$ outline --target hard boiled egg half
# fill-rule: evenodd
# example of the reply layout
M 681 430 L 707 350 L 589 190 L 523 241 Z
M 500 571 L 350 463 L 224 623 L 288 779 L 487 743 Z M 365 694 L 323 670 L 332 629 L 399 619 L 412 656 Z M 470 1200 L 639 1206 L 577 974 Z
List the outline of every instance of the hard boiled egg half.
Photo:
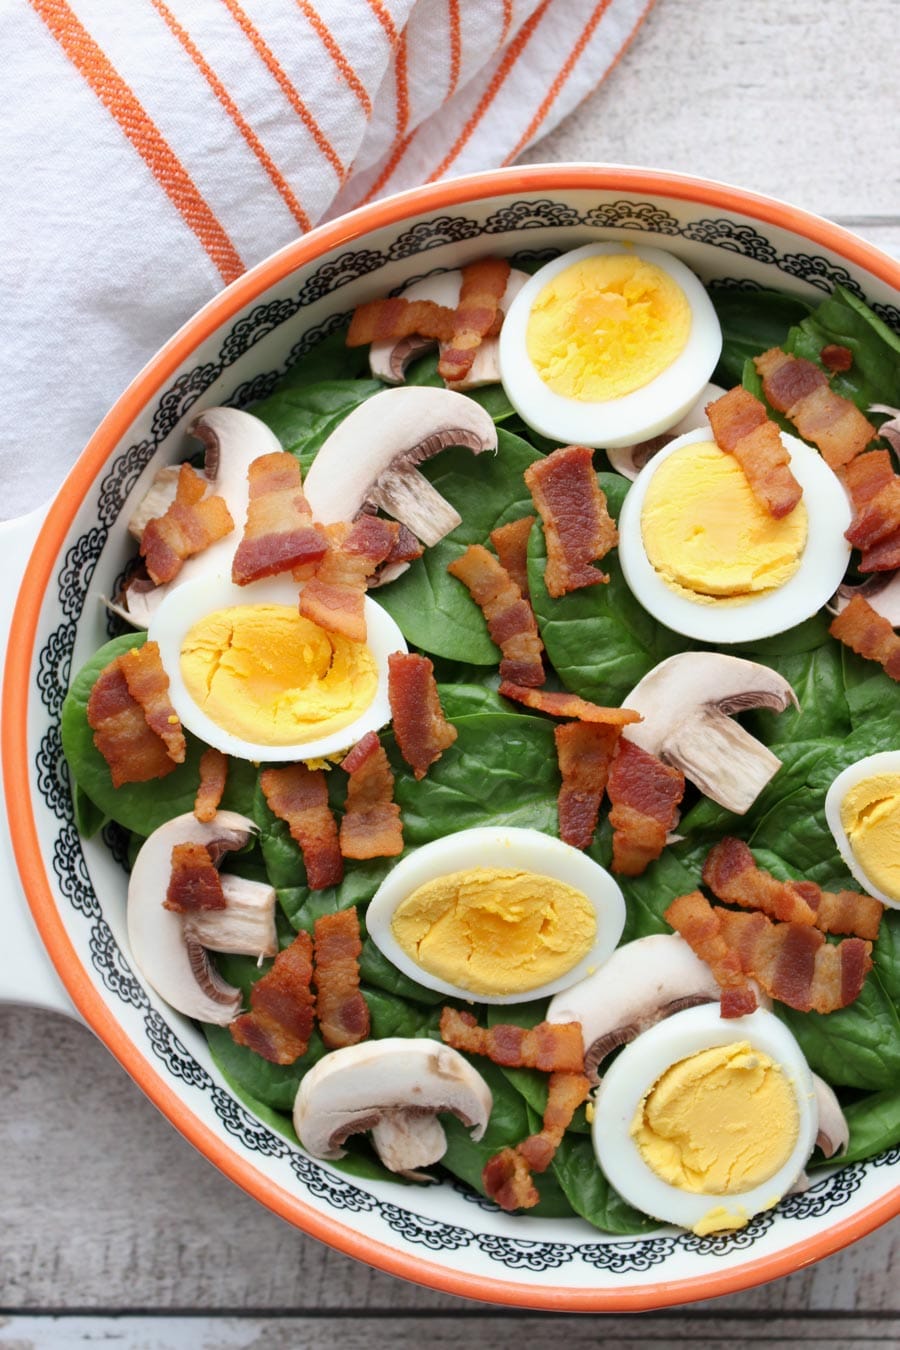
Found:
M 736 458 L 717 447 L 707 428 L 678 437 L 643 467 L 624 501 L 619 520 L 619 557 L 626 583 L 645 609 L 668 628 L 696 640 L 719 644 L 754 641 L 787 630 L 816 613 L 838 588 L 848 564 L 851 549 L 844 535 L 851 518 L 849 501 L 836 475 L 817 452 L 795 437 L 781 433 L 792 471 L 803 491 L 802 499 L 790 514 L 776 520 L 758 503 Z
M 388 656 L 408 648 L 394 620 L 371 598 L 365 600 L 367 639 L 363 644 L 329 632 L 298 614 L 298 584 L 289 577 L 274 577 L 241 587 L 214 573 L 182 584 L 165 596 L 151 618 L 148 637 L 158 643 L 173 706 L 184 726 L 207 744 L 233 756 L 257 762 L 306 760 L 337 753 L 389 722 Z
M 511 304 L 501 330 L 499 352 L 501 380 L 510 401 L 525 421 L 538 432 L 559 442 L 613 448 L 644 440 L 673 426 L 694 403 L 718 361 L 723 339 L 715 311 L 699 279 L 676 257 L 656 248 L 608 242 L 586 245 L 545 265 L 522 287 Z
M 616 948 L 625 924 L 625 905 L 621 890 L 609 873 L 577 849 L 532 829 L 482 827 L 464 830 L 425 845 L 401 860 L 380 886 L 365 915 L 368 933 L 385 956 L 402 972 L 426 987 L 457 998 L 489 1004 L 513 1003 L 552 994 L 591 974 Z
M 900 908 L 900 750 L 882 752 L 863 758 L 842 771 L 833 781 L 825 799 L 826 819 L 842 857 L 853 876 L 870 895 L 895 908 Z
M 761 1009 L 743 1018 L 723 1020 L 715 1004 L 691 1008 L 673 1015 L 639 1035 L 607 1069 L 596 1098 L 592 1128 L 595 1153 L 605 1176 L 629 1203 L 648 1214 L 701 1235 L 741 1228 L 756 1214 L 775 1205 L 795 1183 L 816 1143 L 818 1111 L 812 1074 L 793 1035 L 777 1017 Z

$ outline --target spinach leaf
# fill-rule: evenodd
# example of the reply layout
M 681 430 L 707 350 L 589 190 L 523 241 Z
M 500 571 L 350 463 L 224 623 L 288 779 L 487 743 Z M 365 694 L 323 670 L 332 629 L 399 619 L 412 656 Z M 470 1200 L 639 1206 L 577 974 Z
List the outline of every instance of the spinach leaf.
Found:
M 766 289 L 750 290 L 713 287 L 710 291 L 710 298 L 716 311 L 723 334 L 723 349 L 712 380 L 726 388 L 741 382 L 745 360 L 782 343 L 791 327 L 798 324 L 810 313 L 812 306 L 806 298 Z
M 291 1112 L 299 1083 L 305 1072 L 325 1054 L 326 1050 L 318 1034 L 314 1033 L 306 1054 L 293 1064 L 284 1066 L 271 1063 L 245 1046 L 238 1045 L 233 1039 L 227 1027 L 217 1027 L 205 1024 L 204 1029 L 215 1062 L 231 1084 L 237 1085 L 256 1100 L 277 1111 Z
M 305 473 L 323 442 L 346 416 L 368 398 L 384 388 L 380 381 L 361 379 L 329 379 L 314 384 L 290 385 L 281 388 L 255 405 L 251 411 L 271 428 L 285 449 L 298 457 Z
M 306 386 L 322 382 L 366 378 L 369 373 L 369 355 L 367 347 L 348 348 L 346 344 L 347 325 L 321 339 L 302 357 L 293 363 L 279 379 L 277 392 L 281 389 Z M 257 416 L 258 403 L 250 409 Z
M 848 348 L 853 353 L 853 363 L 849 370 L 832 375 L 830 381 L 835 392 L 852 400 L 865 412 L 873 401 L 897 406 L 900 402 L 900 338 L 859 298 L 838 284 L 833 293 L 821 301 L 812 313 L 792 328 L 783 346 L 786 351 L 818 363 L 822 348 L 831 343 Z
M 72 787 L 73 810 L 76 828 L 85 839 L 90 839 L 107 823 L 108 817 L 93 801 L 73 778 Z
M 875 1156 L 900 1142 L 900 1088 L 894 1087 L 888 1090 L 861 1098 L 842 1108 L 848 1124 L 850 1136 L 847 1150 L 834 1159 L 826 1159 L 817 1153 L 811 1166 L 833 1166 L 862 1160 Z
M 519 1091 L 538 1120 L 536 1131 L 541 1129 L 547 1104 L 548 1088 L 548 1075 L 538 1070 L 502 1067 L 502 1072 L 513 1087 Z M 487 1025 L 491 1027 L 508 1024 L 524 1027 L 533 1027 L 543 1020 L 546 1015 L 549 1000 L 544 999 L 524 1003 L 505 1005 L 489 1005 L 487 1009 Z M 584 1106 L 577 1110 L 569 1128 L 580 1133 L 589 1132 Z
M 631 1207 L 612 1186 L 599 1167 L 591 1139 L 566 1133 L 552 1161 L 552 1170 L 573 1210 L 601 1231 L 619 1234 L 633 1234 L 647 1232 L 659 1226 L 658 1222 Z
M 462 583 L 447 573 L 447 567 L 473 543 L 487 544 L 491 529 L 534 511 L 523 477 L 526 467 L 541 456 L 532 446 L 500 428 L 498 432 L 498 455 L 483 454 L 475 457 L 466 449 L 450 449 L 419 467 L 423 473 L 460 514 L 462 523 L 409 567 L 408 571 L 378 593 L 379 602 L 394 617 L 407 641 L 432 654 L 472 665 L 497 666 L 501 653 L 489 636 L 483 615 Z
M 466 391 L 466 396 L 481 404 L 497 424 L 508 422 L 516 414 L 501 384 L 496 383 Z M 436 351 L 420 358 L 411 364 L 406 373 L 405 384 L 419 386 L 446 387 L 443 379 L 438 373 L 437 369 L 439 357 Z
M 602 568 L 610 577 L 609 583 L 590 586 L 555 599 L 549 596 L 544 583 L 546 553 L 543 532 L 537 521 L 529 538 L 528 575 L 532 603 L 549 660 L 566 688 L 589 700 L 608 705 L 620 704 L 636 683 L 663 658 L 694 645 L 665 628 L 644 610 L 626 585 L 615 550 L 603 559 Z M 630 483 L 618 474 L 600 473 L 597 478 L 607 498 L 610 514 L 617 518 Z

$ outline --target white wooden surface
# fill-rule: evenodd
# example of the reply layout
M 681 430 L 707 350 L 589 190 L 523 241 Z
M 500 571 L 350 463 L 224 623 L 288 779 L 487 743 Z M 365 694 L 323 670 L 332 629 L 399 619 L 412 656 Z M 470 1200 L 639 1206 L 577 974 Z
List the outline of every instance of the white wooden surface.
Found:
M 167 1125 L 88 1031 L 51 1014 L 0 1008 L 0 1347 L 77 1347 L 100 1340 L 152 1350 L 187 1347 L 384 1347 L 427 1338 L 435 1347 L 549 1345 L 561 1335 L 560 1319 L 501 1312 L 397 1281 L 336 1254 L 289 1228 L 226 1181 Z M 841 222 L 892 253 L 900 254 L 900 154 L 896 132 L 900 102 L 894 63 L 900 6 L 888 0 L 659 0 L 632 48 L 608 80 L 555 132 L 527 154 L 529 162 L 594 159 L 680 170 L 768 192 Z M 780 1349 L 801 1341 L 817 1346 L 900 1347 L 900 1224 L 894 1224 L 818 1265 L 756 1290 L 672 1313 L 632 1318 L 567 1318 L 564 1335 L 574 1347 L 603 1341 L 608 1350 L 666 1345 L 704 1350 L 721 1345 Z

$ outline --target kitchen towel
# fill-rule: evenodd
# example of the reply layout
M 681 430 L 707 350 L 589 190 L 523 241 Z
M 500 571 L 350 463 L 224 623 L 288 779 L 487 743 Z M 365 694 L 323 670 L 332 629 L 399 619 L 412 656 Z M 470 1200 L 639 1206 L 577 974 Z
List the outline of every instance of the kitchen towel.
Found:
M 248 267 L 326 218 L 406 187 L 508 163 L 561 119 L 612 70 L 650 6 L 644 0 L 254 0 L 6 0 L 0 11 L 4 69 L 4 209 L 0 216 L 0 266 L 3 270 L 6 377 L 0 419 L 1 516 L 9 518 L 49 498 L 111 403 L 151 355 L 196 309 Z

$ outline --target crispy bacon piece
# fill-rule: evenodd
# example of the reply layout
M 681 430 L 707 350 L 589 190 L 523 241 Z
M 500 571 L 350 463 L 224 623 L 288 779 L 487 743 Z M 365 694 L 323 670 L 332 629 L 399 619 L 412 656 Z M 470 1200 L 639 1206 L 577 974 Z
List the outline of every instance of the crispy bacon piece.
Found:
M 399 341 L 406 337 L 415 335 L 440 341 L 450 341 L 454 327 L 454 310 L 427 300 L 412 301 L 397 297 L 375 299 L 358 306 L 353 314 L 346 338 L 346 345 L 351 348 L 389 340 Z
M 316 1014 L 324 1044 L 330 1049 L 346 1047 L 366 1039 L 370 1033 L 370 1019 L 368 1006 L 359 988 L 359 959 L 362 949 L 358 911 L 353 906 L 339 912 L 322 916 L 315 921 L 314 931 Z
M 819 355 L 823 365 L 831 372 L 846 372 L 853 366 L 853 353 L 849 348 L 836 344 L 828 344 L 821 349 Z
M 812 362 L 788 354 L 777 348 L 773 348 L 753 360 L 762 381 L 763 393 L 771 406 L 790 420 L 804 439 L 816 445 L 831 468 L 837 471 L 864 450 L 877 433 L 875 428 L 851 401 L 835 393 L 828 384 L 828 375 Z
M 200 780 L 193 809 L 197 819 L 203 823 L 209 823 L 214 819 L 225 789 L 228 766 L 228 756 L 214 748 L 208 748 L 201 757 L 199 766 Z
M 161 516 L 148 521 L 141 536 L 140 553 L 150 576 L 157 585 L 169 582 L 177 575 L 186 559 L 202 551 L 234 530 L 234 522 L 223 497 L 217 495 L 203 496 L 210 484 L 188 464 L 181 464 L 175 500 Z
M 853 546 L 862 550 L 869 549 L 895 534 L 900 528 L 900 476 L 894 475 L 873 496 L 865 505 L 857 508 L 856 515 L 845 536 Z M 865 459 L 870 457 L 866 455 L 859 458 Z
M 207 846 L 199 843 L 189 842 L 175 845 L 172 850 L 171 861 L 171 872 L 164 903 L 165 908 L 180 913 L 194 913 L 198 911 L 225 909 L 226 903 L 220 878 Z
M 722 935 L 718 916 L 725 912 L 712 907 L 700 891 L 695 891 L 679 897 L 669 905 L 663 916 L 666 922 L 682 936 L 697 956 L 707 964 L 721 989 L 721 1015 L 725 1018 L 739 1017 L 754 1011 L 757 1006 L 756 994 L 749 983 L 738 953 L 728 944 Z
M 260 785 L 268 805 L 275 815 L 287 823 L 292 837 L 300 846 L 307 874 L 309 889 L 318 890 L 339 884 L 343 876 L 343 863 L 338 841 L 338 830 L 329 806 L 325 774 L 323 770 L 311 770 L 301 763 L 277 769 L 265 769 L 260 776 Z
M 453 315 L 453 330 L 448 340 L 442 340 L 438 372 L 447 383 L 458 382 L 469 373 L 481 340 L 492 331 L 499 315 L 499 306 L 508 284 L 510 265 L 505 259 L 488 258 L 463 267 L 458 303 Z
M 864 573 L 873 572 L 893 571 L 900 569 L 900 527 L 899 529 L 874 546 L 862 551 L 859 564 L 859 570 Z
M 444 716 L 433 671 L 433 663 L 426 657 L 412 653 L 398 653 L 389 655 L 389 698 L 393 731 L 402 756 L 412 769 L 417 780 L 424 777 L 428 769 L 457 738 L 458 731 Z
M 900 637 L 895 633 L 889 620 L 881 615 L 860 595 L 855 595 L 830 625 L 829 633 L 864 658 L 879 663 L 890 678 L 900 682 Z
M 398 522 L 398 532 L 394 543 L 382 566 L 386 567 L 394 563 L 411 562 L 421 557 L 424 551 L 424 547 L 408 527 L 403 522 Z
M 443 1041 L 458 1050 L 484 1055 L 499 1066 L 535 1068 L 549 1073 L 560 1072 L 582 1073 L 584 1064 L 584 1050 L 581 1026 L 576 1022 L 554 1024 L 542 1022 L 531 1028 L 502 1024 L 487 1028 L 479 1027 L 473 1014 L 445 1006 L 441 1013 L 440 1030 Z
M 638 876 L 662 851 L 668 834 L 676 823 L 677 809 L 685 790 L 684 775 L 623 736 L 618 742 L 609 773 L 607 790 L 612 807 L 608 817 L 613 830 L 613 871 L 626 876 Z
M 358 742 L 344 759 L 341 765 L 349 775 L 345 810 L 339 829 L 340 848 L 343 858 L 362 859 L 396 856 L 402 852 L 403 843 L 400 807 L 393 801 L 394 779 L 386 753 L 374 731 L 370 731 Z
M 519 1209 L 534 1208 L 539 1202 L 540 1198 L 526 1160 L 516 1148 L 507 1147 L 489 1159 L 482 1171 L 482 1183 L 486 1194 L 505 1211 L 510 1212 Z
M 277 955 L 270 970 L 253 985 L 250 994 L 251 1011 L 240 1015 L 231 1023 L 229 1029 L 235 1042 L 252 1050 L 268 1061 L 283 1065 L 292 1064 L 306 1052 L 314 1021 L 314 998 L 311 990 L 313 944 L 309 933 L 300 931 L 290 946 Z
M 592 450 L 583 446 L 567 446 L 528 466 L 524 476 L 535 506 L 542 519 L 548 560 L 543 581 L 548 592 L 554 599 L 576 589 L 608 581 L 610 577 L 591 565 L 604 557 L 618 541 L 616 525 L 608 513 L 605 495 L 598 484 L 592 461 Z
M 876 940 L 884 905 L 870 896 L 850 891 L 825 892 L 813 881 L 782 882 L 757 865 L 747 844 L 738 839 L 729 837 L 718 842 L 708 854 L 702 873 L 703 881 L 720 900 L 749 909 L 758 909 L 777 920 L 813 926 L 826 933 L 847 934 L 868 939 Z
M 166 744 L 148 723 L 147 716 L 141 705 L 132 695 L 119 656 L 105 667 L 93 685 L 86 709 L 87 720 L 94 733 L 94 744 L 109 766 L 113 786 L 117 788 L 127 782 L 144 782 L 164 777 L 175 769 L 176 761 L 168 752 Z M 139 670 L 133 672 L 136 686 L 145 687 Z M 166 727 L 171 741 L 174 734 L 174 723 Z M 152 678 L 147 681 L 151 689 L 156 689 L 156 682 Z
M 543 646 L 531 606 L 500 562 L 482 544 L 469 545 L 463 554 L 448 565 L 447 571 L 465 585 L 473 599 L 483 612 L 491 638 L 501 651 L 500 673 L 502 678 L 514 680 L 519 684 L 534 686 L 543 685 L 545 674 L 542 660 Z
M 802 496 L 802 489 L 791 471 L 789 455 L 783 444 L 778 427 L 768 419 L 765 406 L 748 391 L 738 385 L 705 407 L 717 445 L 737 460 L 754 496 L 766 512 L 778 520 L 796 508 Z
M 762 913 L 740 913 L 715 909 L 714 913 L 724 942 L 737 954 L 745 973 L 753 977 L 767 994 L 799 1011 L 826 1013 L 848 1005 L 858 997 L 871 966 L 872 943 L 856 937 L 845 938 L 836 944 L 829 944 L 820 930 L 807 925 L 773 922 Z
M 842 470 L 840 475 L 853 503 L 855 518 L 845 536 L 861 550 L 860 570 L 864 572 L 894 570 L 900 566 L 900 512 L 897 501 L 899 480 L 894 471 L 890 451 L 872 451 L 859 455 Z
M 399 524 L 377 516 L 363 514 L 351 525 L 342 523 L 326 526 L 329 542 L 328 551 L 317 567 L 314 575 L 304 586 L 300 594 L 299 613 L 328 631 L 335 632 L 357 642 L 366 641 L 365 598 L 368 580 L 391 552 L 398 539 Z
M 302 489 L 301 467 L 298 460 L 288 452 L 275 452 L 258 457 L 251 463 L 248 471 L 249 493 L 247 516 L 242 539 L 235 553 L 232 565 L 232 581 L 240 586 L 282 572 L 299 570 L 305 575 L 324 557 L 329 543 L 321 530 L 314 526 L 310 508 Z
M 620 734 L 620 728 L 600 723 L 574 721 L 555 727 L 554 734 L 562 782 L 558 796 L 559 838 L 575 848 L 586 849 L 591 843 L 597 823 L 601 801 L 606 788 L 609 770 Z
M 595 704 L 571 693 L 540 690 L 524 687 L 509 680 L 502 680 L 499 686 L 500 694 L 524 705 L 552 716 L 569 718 L 581 721 L 620 727 L 642 720 L 642 715 L 628 708 L 610 708 Z
M 163 667 L 158 644 L 154 641 L 145 641 L 142 645 L 124 652 L 118 659 L 131 696 L 141 706 L 148 726 L 162 741 L 170 758 L 176 763 L 183 763 L 186 755 L 186 743 L 180 720 L 169 698 L 169 679 Z
M 536 518 L 534 515 L 528 515 L 499 527 L 490 532 L 490 541 L 497 554 L 501 564 L 517 587 L 524 598 L 529 598 L 529 588 L 527 570 L 527 549 L 531 528 Z

